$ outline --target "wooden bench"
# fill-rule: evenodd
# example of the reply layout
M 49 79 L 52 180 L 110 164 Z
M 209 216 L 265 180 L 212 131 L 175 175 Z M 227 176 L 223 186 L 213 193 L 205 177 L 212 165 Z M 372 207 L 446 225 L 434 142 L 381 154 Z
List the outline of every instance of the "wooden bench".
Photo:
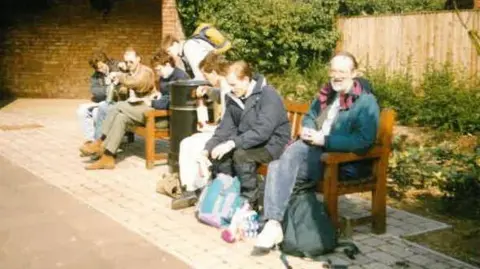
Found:
M 169 117 L 171 111 L 167 110 L 152 110 L 144 113 L 145 117 L 145 126 L 135 126 L 131 131 L 136 135 L 144 137 L 145 143 L 145 151 L 146 169 L 153 169 L 156 160 L 168 160 L 168 153 L 163 153 L 157 154 L 155 148 L 157 139 L 169 139 L 169 129 L 158 129 L 156 126 L 156 119 L 162 117 Z
M 325 206 L 333 223 L 338 227 L 340 226 L 338 215 L 338 197 L 341 195 L 368 191 L 372 193 L 372 215 L 370 216 L 358 219 L 353 224 L 362 224 L 368 221 L 372 223 L 372 228 L 375 233 L 385 233 L 386 229 L 386 179 L 388 164 L 388 160 L 391 150 L 391 144 L 395 114 L 393 110 L 389 109 L 383 109 L 380 114 L 379 127 L 377 134 L 377 140 L 374 146 L 369 152 L 364 155 L 359 155 L 352 153 L 325 153 L 320 157 L 325 166 L 323 180 L 319 180 L 317 187 L 317 191 L 323 194 Z M 372 159 L 374 163 L 372 176 L 368 178 L 355 180 L 344 181 L 340 181 L 338 171 L 339 164 L 354 161 L 366 160 L 367 159 Z M 296 139 L 300 133 L 303 116 L 308 112 L 309 104 L 305 104 L 288 101 L 284 101 L 290 122 L 292 127 L 291 134 L 292 139 Z M 267 164 L 262 164 L 258 169 L 258 173 L 266 176 L 267 170 Z

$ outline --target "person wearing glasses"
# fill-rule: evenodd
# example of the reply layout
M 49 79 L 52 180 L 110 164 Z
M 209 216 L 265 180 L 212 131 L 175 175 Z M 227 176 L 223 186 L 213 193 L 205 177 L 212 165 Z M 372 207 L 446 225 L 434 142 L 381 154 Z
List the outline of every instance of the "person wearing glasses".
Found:
M 117 102 L 108 113 L 106 118 L 102 126 L 102 133 L 101 137 L 89 145 L 85 153 L 89 155 L 96 155 L 101 157 L 97 161 L 85 167 L 87 170 L 106 169 L 114 169 L 115 165 L 115 154 L 127 129 L 133 125 L 145 125 L 144 113 L 152 108 L 152 100 L 157 99 L 160 95 L 155 86 L 155 74 L 151 68 L 140 63 L 141 59 L 140 55 L 132 48 L 127 48 L 124 54 L 124 60 L 128 73 L 116 72 L 111 72 L 108 77 L 114 84 L 118 84 L 125 89 L 128 89 L 128 99 L 125 101 Z
M 358 77 L 358 64 L 354 56 L 347 52 L 339 52 L 331 59 L 329 73 L 330 81 L 321 88 L 311 104 L 309 111 L 303 119 L 300 139 L 288 146 L 278 160 L 269 163 L 264 196 L 264 209 L 263 218 L 267 221 L 263 229 L 256 239 L 255 248 L 267 251 L 283 241 L 282 221 L 294 187 L 297 181 L 315 181 L 323 178 L 323 165 L 320 161 L 321 153 L 326 152 L 351 152 L 359 154 L 366 153 L 374 144 L 376 136 L 380 111 L 377 101 L 373 94 L 368 81 Z M 349 162 L 339 166 L 340 180 L 346 180 L 367 176 L 371 173 L 372 161 Z

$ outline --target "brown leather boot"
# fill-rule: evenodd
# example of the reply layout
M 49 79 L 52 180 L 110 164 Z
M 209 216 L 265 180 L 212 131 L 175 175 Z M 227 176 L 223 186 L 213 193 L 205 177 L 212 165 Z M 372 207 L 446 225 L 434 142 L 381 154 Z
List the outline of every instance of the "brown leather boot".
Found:
M 105 154 L 103 154 L 101 158 L 97 161 L 85 167 L 86 170 L 90 170 L 109 169 L 114 169 L 115 167 L 115 158 L 112 156 Z
M 159 193 L 163 195 L 169 196 L 173 198 L 177 198 L 181 193 L 181 189 L 180 182 L 178 176 L 178 174 L 170 174 L 166 173 L 168 174 L 163 174 L 160 179 L 157 183 L 156 190 Z
M 96 155 L 100 156 L 102 155 L 104 150 L 103 147 L 103 141 L 99 139 L 95 141 L 90 143 L 84 144 L 80 149 L 80 151 L 83 156 L 87 156 Z
M 192 191 L 184 191 L 186 192 L 182 192 L 182 193 L 179 197 L 172 199 L 171 204 L 171 209 L 176 210 L 187 208 L 195 205 L 195 204 L 198 200 L 198 196 L 196 192 Z
M 89 145 L 93 143 L 92 141 L 85 141 L 79 149 L 80 151 L 80 157 L 84 157 L 89 156 L 83 153 L 86 151 L 86 150 L 88 146 Z

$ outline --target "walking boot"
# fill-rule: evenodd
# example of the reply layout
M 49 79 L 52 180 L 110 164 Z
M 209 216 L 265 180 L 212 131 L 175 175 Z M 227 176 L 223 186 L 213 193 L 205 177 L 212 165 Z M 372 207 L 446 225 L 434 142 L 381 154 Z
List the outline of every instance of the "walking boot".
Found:
M 176 210 L 178 210 L 190 207 L 195 205 L 198 199 L 198 194 L 194 191 L 184 191 L 178 198 L 174 198 L 171 203 L 171 209 Z
M 179 177 L 178 179 L 178 174 L 169 174 L 167 173 L 162 175 L 159 181 L 157 182 L 156 191 L 161 194 L 164 195 L 174 198 L 176 198 L 180 196 L 182 190 L 180 184 Z
M 87 150 L 88 146 L 89 145 L 94 142 L 91 141 L 85 141 L 79 149 L 80 151 L 80 157 L 84 157 L 89 156 L 83 153 Z
M 105 154 L 103 154 L 98 161 L 95 162 L 85 167 L 86 170 L 90 170 L 109 169 L 114 169 L 115 167 L 115 158 L 112 156 Z
M 89 143 L 85 145 L 80 148 L 80 152 L 85 156 L 97 155 L 99 156 L 103 155 L 103 141 L 99 139 L 93 142 Z

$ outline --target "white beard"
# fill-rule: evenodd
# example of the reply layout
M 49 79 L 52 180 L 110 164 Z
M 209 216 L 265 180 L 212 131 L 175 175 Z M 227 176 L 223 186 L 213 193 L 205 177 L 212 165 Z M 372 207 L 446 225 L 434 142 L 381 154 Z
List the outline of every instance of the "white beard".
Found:
M 332 81 L 331 80 L 331 85 L 334 91 L 339 92 L 345 92 L 349 91 L 352 88 L 354 81 L 352 80 L 348 81 L 345 81 L 341 83 L 336 83 Z

